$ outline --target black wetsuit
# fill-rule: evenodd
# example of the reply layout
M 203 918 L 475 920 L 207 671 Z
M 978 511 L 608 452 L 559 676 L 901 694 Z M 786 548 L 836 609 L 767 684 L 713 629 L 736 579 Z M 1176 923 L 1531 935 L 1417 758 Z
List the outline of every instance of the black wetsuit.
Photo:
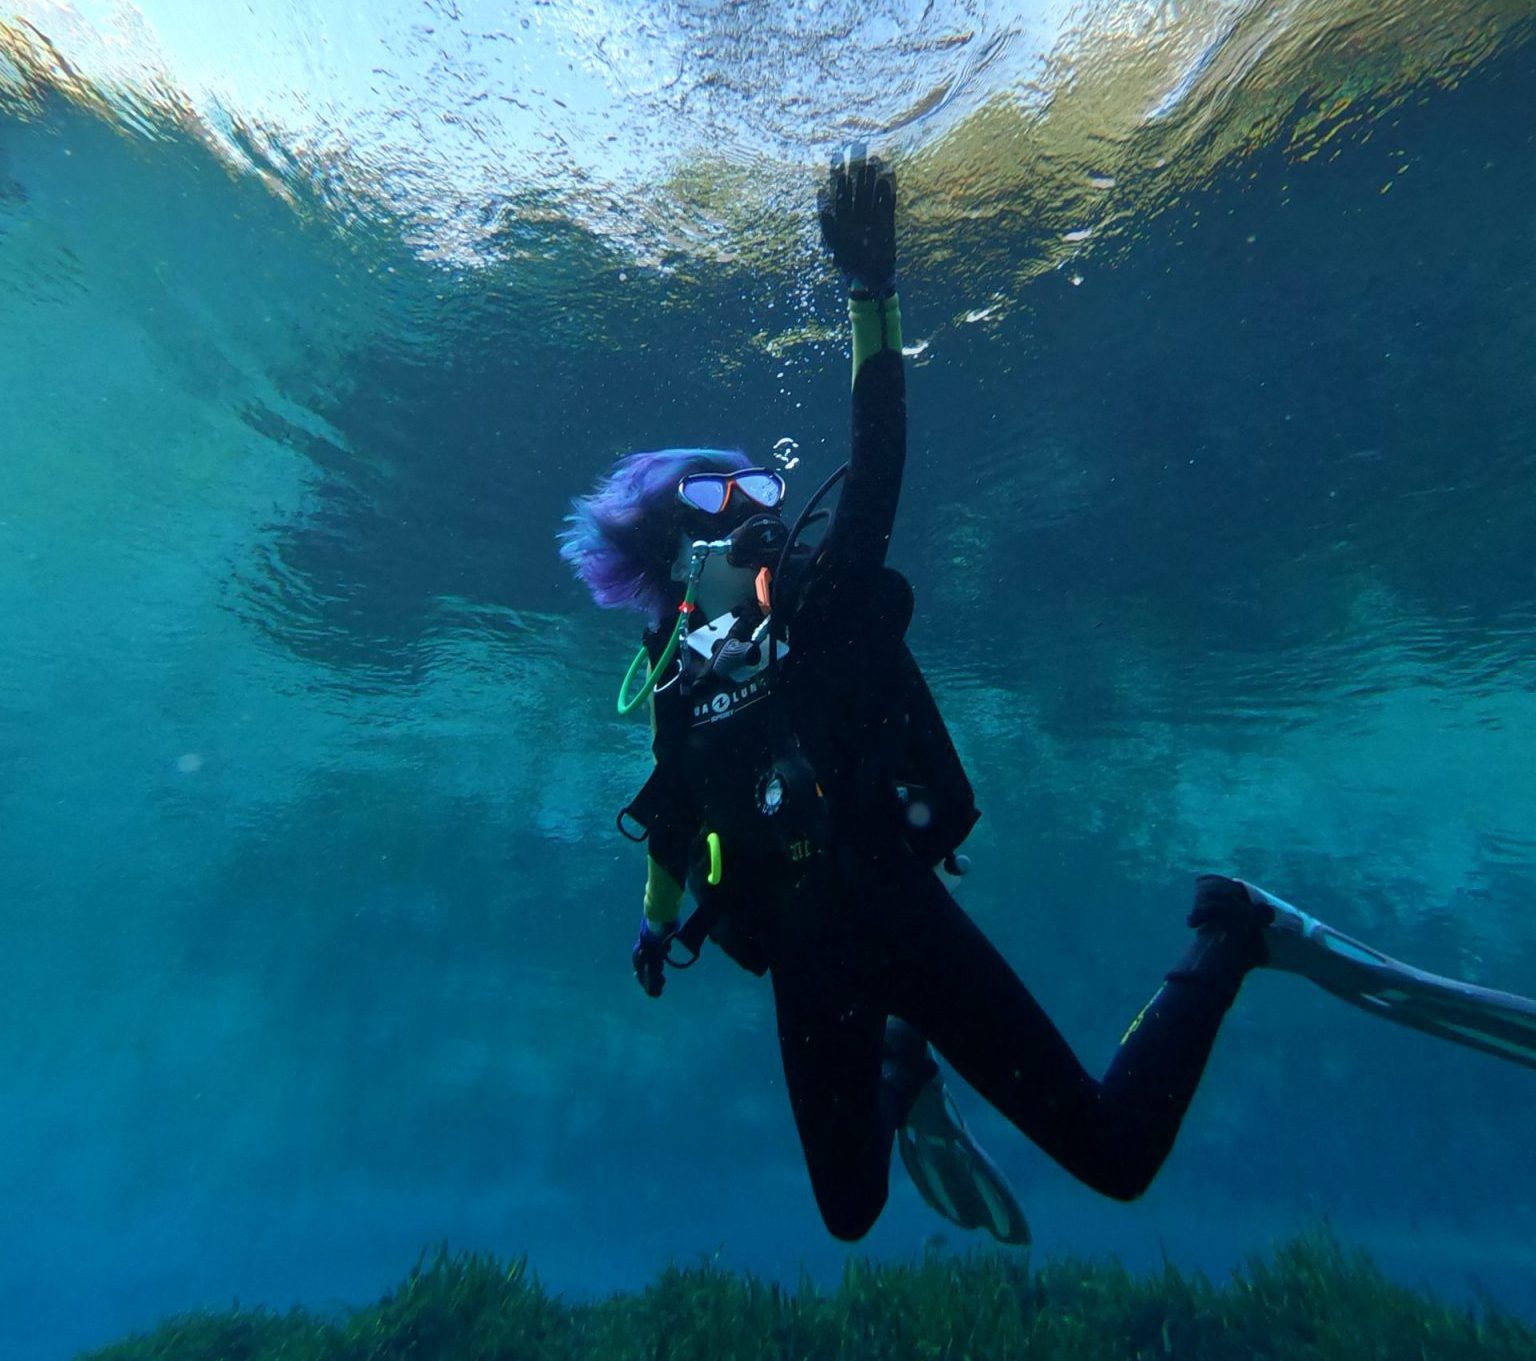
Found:
M 723 834 L 726 885 L 735 885 L 714 934 L 740 961 L 771 976 L 785 1076 L 816 1199 L 830 1231 L 849 1241 L 865 1234 L 883 1209 L 897 1112 L 881 1077 L 885 1021 L 895 1015 L 914 1025 L 966 1081 L 1067 1170 L 1106 1195 L 1129 1200 L 1144 1191 L 1169 1152 L 1218 1028 L 1252 959 L 1251 952 L 1222 938 L 1201 941 L 1132 1024 L 1102 1081 L 1089 1075 L 1020 979 L 950 895 L 930 864 L 910 844 L 887 799 L 890 772 L 872 755 L 892 717 L 881 707 L 882 666 L 899 666 L 907 615 L 898 578 L 883 567 L 906 457 L 904 366 L 898 349 L 883 349 L 862 361 L 854 383 L 851 468 L 835 518 L 793 607 L 778 697 L 818 783 L 813 855 L 791 862 L 777 845 L 755 845 L 730 812 L 731 797 L 745 810 L 751 790 L 700 795 L 707 781 L 751 783 L 761 741 L 744 737 L 733 749 L 722 724 L 701 724 L 681 684 L 662 691 L 656 699 L 656 757 L 649 811 L 651 857 L 702 896 L 700 830 L 705 822 L 734 824 Z

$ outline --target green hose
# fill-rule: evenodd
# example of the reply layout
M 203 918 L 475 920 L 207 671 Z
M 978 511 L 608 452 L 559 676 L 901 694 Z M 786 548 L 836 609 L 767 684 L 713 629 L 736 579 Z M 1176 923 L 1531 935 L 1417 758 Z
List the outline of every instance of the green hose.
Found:
M 626 671 L 617 699 L 617 709 L 620 716 L 628 716 L 653 693 L 658 679 L 675 655 L 689 615 L 692 611 L 698 580 L 696 573 L 691 573 L 683 601 L 679 608 L 678 617 L 668 641 L 655 666 L 650 669 L 639 690 L 630 696 L 629 691 L 642 664 L 647 661 L 647 649 L 642 645 Z

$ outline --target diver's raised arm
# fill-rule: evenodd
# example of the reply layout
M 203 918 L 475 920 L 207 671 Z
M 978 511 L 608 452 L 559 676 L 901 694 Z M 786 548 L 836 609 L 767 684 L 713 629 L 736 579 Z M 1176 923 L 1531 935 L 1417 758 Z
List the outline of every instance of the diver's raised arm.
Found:
M 856 147 L 834 161 L 817 201 L 823 240 L 846 281 L 852 336 L 852 442 L 847 482 L 834 520 L 824 542 L 824 564 L 833 571 L 878 567 L 884 563 L 899 498 L 906 451 L 906 413 L 900 313 L 896 292 L 895 175 L 877 158 Z

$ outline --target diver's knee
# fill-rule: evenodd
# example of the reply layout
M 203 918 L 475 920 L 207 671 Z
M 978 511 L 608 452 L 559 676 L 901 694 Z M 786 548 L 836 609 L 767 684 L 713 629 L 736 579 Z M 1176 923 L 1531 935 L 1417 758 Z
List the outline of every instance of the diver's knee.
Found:
M 1095 1178 L 1095 1188 L 1107 1197 L 1122 1203 L 1132 1203 L 1140 1199 L 1150 1187 L 1159 1169 L 1159 1164 L 1139 1166 L 1130 1162 L 1122 1162 L 1111 1166 Z
M 866 1236 L 883 1211 L 888 1196 L 882 1187 L 878 1195 L 872 1194 L 852 1199 L 846 1196 L 820 1201 L 819 1206 L 825 1224 L 830 1233 L 838 1240 L 849 1243 L 857 1242 Z
M 864 1238 L 875 1223 L 873 1218 L 863 1218 L 845 1221 L 837 1218 L 828 1218 L 824 1216 L 825 1223 L 832 1236 L 842 1242 L 852 1244 Z

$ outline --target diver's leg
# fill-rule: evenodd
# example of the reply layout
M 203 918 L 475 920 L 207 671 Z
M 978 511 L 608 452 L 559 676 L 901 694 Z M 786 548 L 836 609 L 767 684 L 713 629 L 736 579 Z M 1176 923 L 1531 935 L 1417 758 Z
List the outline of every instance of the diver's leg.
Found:
M 824 938 L 786 953 L 770 969 L 776 1005 L 778 1034 L 789 1096 L 817 1203 L 828 1229 L 841 1240 L 854 1241 L 866 1234 L 885 1206 L 895 1114 L 883 1094 L 881 1077 L 885 1014 L 869 995 L 860 961 L 838 942 Z
M 1085 1070 L 1047 1015 L 1003 958 L 932 874 L 913 874 L 899 886 L 900 909 L 891 914 L 892 985 L 897 998 L 893 1009 L 917 1025 L 959 1074 L 1063 1167 L 1097 1190 L 1120 1199 L 1133 1199 L 1145 1190 L 1169 1152 L 1225 1014 L 1247 969 L 1258 960 L 1250 933 L 1206 932 L 1128 1029 L 1102 1083 Z

